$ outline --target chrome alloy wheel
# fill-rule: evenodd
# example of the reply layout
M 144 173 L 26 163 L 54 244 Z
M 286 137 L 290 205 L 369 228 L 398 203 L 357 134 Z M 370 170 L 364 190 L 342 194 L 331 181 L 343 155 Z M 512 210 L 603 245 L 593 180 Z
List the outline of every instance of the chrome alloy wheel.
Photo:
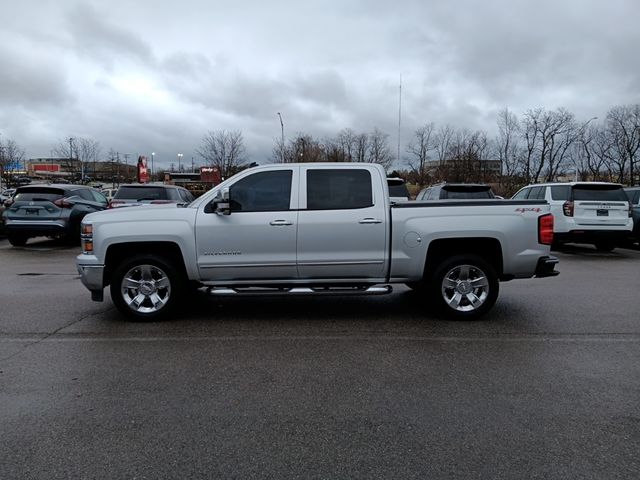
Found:
M 138 265 L 129 270 L 124 276 L 121 285 L 121 291 L 122 297 L 128 306 L 137 313 L 153 313 L 158 311 L 163 308 L 170 298 L 171 292 L 171 283 L 166 273 L 155 265 L 145 265 Z
M 485 302 L 489 294 L 489 282 L 485 273 L 477 267 L 472 265 L 463 264 L 456 266 L 447 272 L 442 281 L 441 292 L 443 298 L 449 307 L 457 311 L 464 312 L 474 311 L 480 308 Z

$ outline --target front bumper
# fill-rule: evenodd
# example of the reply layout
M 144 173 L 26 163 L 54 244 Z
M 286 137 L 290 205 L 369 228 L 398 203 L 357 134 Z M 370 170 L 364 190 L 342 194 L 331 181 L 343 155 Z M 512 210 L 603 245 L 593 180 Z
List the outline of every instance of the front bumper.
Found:
M 535 277 L 538 278 L 550 277 L 559 275 L 560 272 L 556 271 L 555 267 L 559 262 L 558 258 L 551 256 L 545 256 L 538 259 L 535 273 Z
M 103 301 L 104 277 L 104 265 L 91 265 L 77 264 L 77 270 L 80 275 L 81 281 L 85 287 L 91 291 L 91 298 L 95 301 Z

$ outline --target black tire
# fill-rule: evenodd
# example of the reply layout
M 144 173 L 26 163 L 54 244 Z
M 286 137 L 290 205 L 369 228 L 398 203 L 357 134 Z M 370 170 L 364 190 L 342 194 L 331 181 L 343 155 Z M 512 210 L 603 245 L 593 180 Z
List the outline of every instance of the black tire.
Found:
M 119 311 L 129 319 L 135 321 L 143 322 L 160 320 L 167 317 L 174 309 L 184 295 L 184 288 L 186 281 L 173 264 L 167 260 L 157 255 L 137 255 L 122 262 L 115 270 L 111 279 L 110 290 L 112 300 Z M 127 277 L 130 281 L 131 288 L 125 288 L 124 282 Z
M 9 243 L 13 246 L 18 247 L 22 247 L 26 245 L 28 238 L 28 237 L 20 235 L 9 235 L 8 238 Z
M 458 320 L 474 320 L 479 318 L 490 310 L 496 302 L 499 291 L 499 281 L 495 269 L 487 262 L 477 255 L 458 255 L 445 260 L 436 269 L 429 284 L 430 296 L 441 312 L 448 318 Z
M 599 242 L 595 244 L 595 247 L 597 251 L 602 252 L 610 252 L 615 249 L 616 245 L 612 242 L 602 241 L 604 242 Z

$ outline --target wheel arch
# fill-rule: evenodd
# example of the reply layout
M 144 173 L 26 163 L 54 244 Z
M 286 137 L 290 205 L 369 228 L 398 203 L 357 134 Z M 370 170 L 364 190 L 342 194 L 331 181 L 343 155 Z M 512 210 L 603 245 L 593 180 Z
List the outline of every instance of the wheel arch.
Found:
M 175 266 L 176 270 L 188 280 L 188 277 L 183 254 L 178 244 L 173 242 L 161 241 L 152 241 L 150 242 L 130 242 L 116 243 L 108 246 L 105 257 L 105 270 L 104 274 L 105 286 L 110 285 L 112 276 L 117 266 L 128 258 L 137 255 L 155 255 L 164 258 Z
M 454 256 L 467 254 L 479 256 L 492 266 L 499 278 L 503 276 L 503 255 L 502 246 L 499 240 L 495 238 L 485 237 L 473 237 L 469 238 L 448 238 L 438 239 L 431 242 L 428 248 L 424 268 L 424 278 L 429 278 L 442 262 Z

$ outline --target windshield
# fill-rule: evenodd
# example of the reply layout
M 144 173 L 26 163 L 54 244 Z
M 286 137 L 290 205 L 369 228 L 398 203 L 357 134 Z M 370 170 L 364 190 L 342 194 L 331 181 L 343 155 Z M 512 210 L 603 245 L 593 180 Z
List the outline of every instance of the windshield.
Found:
M 479 186 L 466 185 L 462 186 L 443 186 L 441 198 L 446 199 L 488 199 L 495 198 L 489 186 Z
M 405 184 L 403 183 L 401 184 L 389 184 L 389 196 L 392 197 L 400 197 L 409 198 L 409 193 L 407 188 Z

